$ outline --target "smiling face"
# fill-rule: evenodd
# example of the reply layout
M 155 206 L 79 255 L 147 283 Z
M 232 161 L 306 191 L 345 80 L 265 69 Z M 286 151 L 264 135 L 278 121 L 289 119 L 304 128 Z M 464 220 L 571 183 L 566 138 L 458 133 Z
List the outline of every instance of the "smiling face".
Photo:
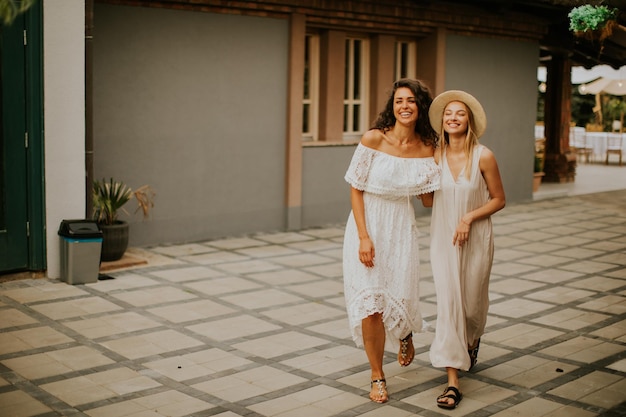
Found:
M 397 121 L 398 122 L 404 124 L 415 124 L 418 118 L 418 109 L 415 96 L 410 88 L 402 87 L 397 89 L 394 95 L 394 105 L 393 103 L 394 115 Z
M 452 101 L 445 107 L 443 117 L 443 130 L 450 135 L 455 135 L 464 134 L 468 131 L 469 116 L 469 112 L 466 105 L 464 103 L 457 101 Z

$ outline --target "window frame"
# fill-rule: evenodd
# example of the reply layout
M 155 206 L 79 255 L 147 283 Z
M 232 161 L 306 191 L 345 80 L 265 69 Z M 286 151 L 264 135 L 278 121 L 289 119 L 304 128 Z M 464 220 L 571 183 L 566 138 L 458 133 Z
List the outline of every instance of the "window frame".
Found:
M 415 40 L 397 39 L 395 47 L 395 53 L 394 74 L 396 80 L 403 78 L 416 78 L 417 72 L 416 68 L 417 56 L 417 44 Z M 407 65 L 404 69 L 403 61 Z M 406 47 L 406 51 L 402 50 L 405 45 Z
M 305 36 L 305 56 L 303 80 L 302 115 L 302 140 L 307 142 L 319 140 L 319 107 L 320 69 L 320 36 L 316 33 L 307 33 Z M 307 84 L 309 96 L 306 98 L 307 88 Z M 304 110 L 308 105 L 308 112 Z M 309 129 L 305 131 L 307 124 Z M 308 60 L 307 57 L 307 50 L 308 52 Z
M 363 35 L 356 35 L 348 34 L 345 40 L 346 54 L 345 61 L 345 80 L 343 106 L 344 111 L 343 120 L 343 141 L 349 141 L 359 140 L 367 128 L 369 85 L 370 41 L 368 37 Z M 361 47 L 358 65 L 359 71 L 358 75 L 359 79 L 357 84 L 355 81 L 355 47 L 356 42 L 360 42 Z M 356 105 L 358 108 L 358 126 L 355 128 L 354 118 Z M 355 87 L 358 87 L 358 98 L 355 97 Z

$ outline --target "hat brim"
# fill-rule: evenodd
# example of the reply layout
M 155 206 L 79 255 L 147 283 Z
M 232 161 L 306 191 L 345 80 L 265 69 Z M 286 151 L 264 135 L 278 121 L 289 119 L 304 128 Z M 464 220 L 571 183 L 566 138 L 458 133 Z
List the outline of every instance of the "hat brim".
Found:
M 473 115 L 474 123 L 473 129 L 479 139 L 482 136 L 486 129 L 487 124 L 486 115 L 482 106 L 478 100 L 469 93 L 459 90 L 451 90 L 440 94 L 433 101 L 429 109 L 429 119 L 432 127 L 439 135 L 442 130 L 443 113 L 445 108 L 450 102 L 457 101 L 463 102 L 470 110 Z

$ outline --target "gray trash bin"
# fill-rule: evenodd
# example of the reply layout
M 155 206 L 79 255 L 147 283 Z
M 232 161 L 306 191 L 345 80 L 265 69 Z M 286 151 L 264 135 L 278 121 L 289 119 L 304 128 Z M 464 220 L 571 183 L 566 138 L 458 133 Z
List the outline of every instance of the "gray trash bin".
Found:
M 58 233 L 60 237 L 61 275 L 61 280 L 71 284 L 77 284 L 94 283 L 98 281 L 99 268 L 102 243 L 102 232 L 100 231 L 96 222 L 91 220 L 63 220 L 60 225 Z

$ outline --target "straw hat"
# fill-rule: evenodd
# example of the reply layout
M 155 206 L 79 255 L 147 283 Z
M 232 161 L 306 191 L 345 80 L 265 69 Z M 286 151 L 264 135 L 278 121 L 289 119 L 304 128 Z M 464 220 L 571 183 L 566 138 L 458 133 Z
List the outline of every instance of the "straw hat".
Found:
M 435 132 L 440 133 L 442 130 L 443 113 L 446 106 L 453 101 L 458 101 L 462 102 L 469 107 L 474 119 L 474 124 L 473 128 L 478 138 L 480 138 L 484 132 L 487 124 L 486 115 L 482 106 L 478 100 L 467 92 L 456 90 L 452 90 L 439 94 L 433 101 L 429 110 L 429 115 L 430 123 Z

